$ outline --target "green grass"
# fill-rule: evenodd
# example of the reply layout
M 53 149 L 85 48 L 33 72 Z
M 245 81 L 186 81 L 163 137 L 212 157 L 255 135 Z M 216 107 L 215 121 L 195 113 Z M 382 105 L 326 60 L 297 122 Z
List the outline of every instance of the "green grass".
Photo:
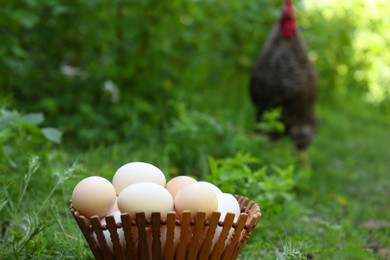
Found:
M 309 151 L 311 177 L 305 190 L 297 190 L 295 201 L 285 207 L 280 214 L 264 217 L 256 235 L 264 239 L 265 243 L 257 246 L 255 241 L 251 246 L 251 250 L 247 251 L 248 256 L 256 257 L 255 251 L 262 252 L 265 258 L 274 259 L 272 252 L 276 244 L 282 245 L 282 238 L 286 236 L 306 253 L 312 255 L 318 259 L 388 259 L 390 230 L 388 226 L 379 224 L 390 220 L 390 212 L 388 208 L 390 180 L 387 176 L 390 170 L 390 148 L 389 144 L 390 122 L 384 113 L 361 102 L 352 100 L 346 103 L 342 100 L 331 105 L 323 104 L 319 106 L 320 122 L 320 129 L 315 141 Z M 368 220 L 378 224 L 371 228 L 367 227 Z M 366 249 L 373 244 L 374 250 Z
M 390 148 L 389 143 L 390 123 L 384 112 L 363 102 L 358 98 L 345 103 L 343 98 L 331 103 L 321 102 L 318 106 L 320 125 L 319 131 L 314 142 L 308 151 L 308 162 L 300 163 L 288 140 L 271 143 L 261 138 L 257 140 L 249 129 L 232 130 L 228 132 L 230 136 L 236 135 L 249 141 L 241 141 L 247 149 L 265 165 L 295 165 L 294 176 L 296 182 L 293 189 L 289 191 L 292 197 L 280 202 L 266 201 L 263 203 L 277 209 L 262 208 L 264 216 L 242 254 L 240 259 L 305 259 L 308 254 L 316 259 L 387 259 L 390 245 L 390 231 L 388 225 L 390 217 L 388 206 L 390 183 L 388 176 L 390 169 Z M 92 257 L 81 234 L 68 209 L 68 204 L 73 187 L 82 178 L 89 175 L 98 175 L 111 179 L 117 167 L 127 161 L 143 160 L 152 162 L 161 167 L 168 173 L 177 174 L 171 169 L 176 167 L 169 160 L 169 155 L 164 154 L 166 144 L 157 144 L 155 137 L 151 137 L 151 146 L 136 149 L 129 144 L 120 144 L 83 151 L 72 152 L 56 147 L 49 147 L 42 150 L 31 150 L 15 158 L 17 169 L 2 163 L 1 189 L 1 259 L 12 257 L 20 259 L 87 258 Z M 192 173 L 189 167 L 178 174 L 196 175 L 199 170 L 195 167 Z M 256 145 L 247 146 L 252 137 Z M 40 158 L 28 156 L 32 151 Z M 203 173 L 199 178 L 207 178 L 207 173 Z M 257 196 L 256 189 L 248 193 Z M 248 117 L 246 109 L 243 113 L 242 117 Z M 272 189 L 265 191 L 268 196 Z M 235 154 L 224 154 L 231 157 Z M 260 197 L 263 201 L 267 197 Z M 370 227 L 367 223 L 374 223 Z

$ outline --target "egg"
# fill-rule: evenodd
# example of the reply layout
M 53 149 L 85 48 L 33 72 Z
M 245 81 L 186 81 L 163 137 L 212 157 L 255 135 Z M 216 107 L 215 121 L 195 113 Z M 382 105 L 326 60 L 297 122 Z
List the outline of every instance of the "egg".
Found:
M 119 168 L 114 175 L 112 182 L 113 186 L 114 186 L 117 193 L 118 194 L 125 188 L 130 185 L 135 183 L 144 182 L 150 182 L 158 184 L 165 187 L 166 183 L 165 176 L 161 170 L 155 166 L 151 164 L 143 162 L 132 162 L 124 165 Z
M 206 185 L 213 190 L 216 195 L 222 194 L 222 191 L 215 185 L 209 182 L 204 181 L 200 181 L 198 182 Z
M 180 189 L 176 194 L 174 201 L 175 205 L 175 209 L 180 218 L 182 214 L 183 210 L 187 210 L 191 211 L 191 217 L 194 218 L 198 211 L 204 211 L 206 214 L 206 219 L 210 216 L 213 211 L 217 210 L 218 204 L 217 197 L 215 193 L 211 188 L 206 185 L 202 183 L 197 182 L 195 183 L 189 184 Z
M 167 182 L 166 187 L 166 188 L 171 194 L 173 198 L 174 198 L 178 190 L 187 185 L 193 183 L 197 182 L 194 178 L 187 176 L 178 176 L 171 179 L 171 180 Z
M 116 196 L 115 202 L 113 208 L 112 208 L 110 213 L 112 213 L 118 211 L 119 211 L 117 204 L 117 198 Z
M 223 222 L 227 213 L 231 213 L 235 214 L 234 221 L 235 222 L 237 221 L 239 216 L 241 212 L 239 204 L 237 200 L 233 195 L 226 193 L 222 193 L 217 196 L 218 204 L 218 211 L 221 212 L 220 218 L 219 220 Z M 211 251 L 213 250 L 220 237 L 223 227 L 217 226 L 215 232 L 212 242 Z M 227 244 L 231 239 L 234 233 L 234 228 L 231 228 L 225 241 L 225 248 Z M 206 227 L 202 235 L 201 241 L 205 241 L 204 240 L 208 231 L 208 227 Z
M 224 220 L 226 213 L 234 213 L 235 215 L 234 221 L 236 221 L 241 213 L 240 206 L 237 200 L 233 195 L 226 193 L 222 193 L 217 196 L 218 204 L 218 211 L 221 212 L 220 220 Z
M 114 188 L 112 184 L 107 180 L 101 177 L 97 176 L 92 176 L 84 179 L 79 182 L 75 187 L 72 194 L 72 203 L 74 208 L 82 215 L 88 218 L 94 215 L 96 215 L 100 218 L 110 213 L 115 204 L 116 200 L 116 193 Z
M 118 197 L 118 201 L 117 202 L 119 210 L 123 213 L 123 212 L 128 213 L 131 219 L 135 218 L 136 213 L 141 212 L 145 212 L 145 217 L 150 218 L 152 212 L 161 212 L 161 218 L 166 218 L 168 212 L 173 210 L 173 199 L 169 191 L 160 185 L 155 183 L 147 182 L 139 182 L 131 185 L 122 190 Z

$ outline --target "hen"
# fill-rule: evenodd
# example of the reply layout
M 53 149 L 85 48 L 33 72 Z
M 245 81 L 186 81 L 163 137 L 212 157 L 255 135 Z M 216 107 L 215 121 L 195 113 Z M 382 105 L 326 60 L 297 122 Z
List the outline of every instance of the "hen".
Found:
M 262 114 L 267 110 L 279 107 L 281 108 L 281 121 L 285 126 L 285 130 L 283 134 L 289 135 L 298 151 L 303 152 L 310 143 L 316 132 L 317 120 L 315 112 L 315 104 L 318 85 L 318 79 L 314 68 L 309 60 L 306 46 L 297 26 L 294 9 L 291 0 L 286 0 L 282 14 L 279 20 L 272 30 L 267 40 L 265 41 L 253 70 L 250 81 L 250 95 L 253 103 L 256 109 L 256 121 L 261 122 Z

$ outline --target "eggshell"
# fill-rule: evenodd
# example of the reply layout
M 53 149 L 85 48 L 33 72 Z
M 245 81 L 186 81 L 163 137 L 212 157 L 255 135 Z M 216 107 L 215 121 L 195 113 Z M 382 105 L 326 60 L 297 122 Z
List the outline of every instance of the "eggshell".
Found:
M 74 208 L 82 215 L 88 218 L 95 215 L 102 217 L 110 213 L 115 204 L 116 200 L 116 193 L 114 188 L 112 184 L 107 180 L 101 177 L 97 176 L 92 176 L 84 179 L 79 182 L 75 187 L 72 194 L 72 203 Z
M 234 213 L 235 215 L 234 221 L 238 221 L 237 220 L 241 212 L 240 207 L 240 206 L 237 200 L 233 195 L 226 193 L 222 193 L 217 196 L 218 204 L 218 211 L 221 212 L 220 220 L 224 220 L 225 217 L 227 213 Z
M 187 185 L 182 188 L 177 192 L 174 200 L 175 204 L 175 209 L 180 219 L 182 214 L 183 210 L 187 210 L 191 211 L 191 217 L 194 218 L 198 211 L 204 211 L 206 214 L 206 219 L 210 216 L 213 211 L 217 210 L 218 204 L 217 197 L 213 190 L 206 185 L 202 183 L 197 182 Z
M 113 208 L 112 208 L 110 213 L 112 213 L 118 211 L 119 211 L 117 204 L 117 198 L 116 196 L 115 202 Z
M 234 221 L 238 221 L 237 220 L 241 212 L 239 204 L 237 200 L 233 195 L 226 193 L 222 193 L 217 196 L 218 204 L 218 211 L 221 212 L 220 221 L 224 220 L 227 213 L 233 213 L 235 214 Z M 212 251 L 218 241 L 223 228 L 218 226 L 214 235 L 214 237 L 212 241 Z M 235 228 L 231 228 L 225 241 L 225 248 L 227 244 L 231 239 L 234 233 Z
M 234 221 L 237 221 L 239 216 L 241 212 L 239 204 L 235 197 L 233 195 L 226 193 L 222 193 L 217 196 L 218 204 L 218 211 L 221 212 L 220 218 L 219 220 L 223 222 L 227 213 L 233 213 L 235 214 Z M 212 242 L 211 253 L 219 239 L 220 235 L 222 231 L 223 227 L 217 226 L 215 232 Z M 225 241 L 225 247 L 231 239 L 234 233 L 235 228 L 231 228 Z M 203 242 L 205 238 L 208 231 L 208 227 L 206 227 L 203 232 L 202 234 L 201 241 Z
M 166 188 L 171 194 L 173 198 L 174 198 L 178 190 L 187 185 L 193 183 L 197 182 L 194 178 L 187 176 L 178 176 L 171 179 L 171 180 L 167 182 L 166 187 Z
M 119 168 L 114 175 L 112 182 L 118 195 L 123 189 L 132 184 L 142 182 L 150 182 L 158 184 L 165 187 L 166 183 L 165 177 L 163 173 L 160 169 L 153 165 L 148 163 L 142 162 L 132 162 L 124 165 Z
M 162 218 L 166 218 L 168 212 L 173 210 L 173 199 L 171 195 L 165 188 L 158 184 L 149 182 L 139 182 L 131 185 L 122 190 L 118 197 L 117 205 L 118 204 L 119 211 L 128 213 L 131 219 L 134 219 L 137 212 L 144 212 L 146 218 L 150 218 L 152 212 L 160 212 Z
M 198 182 L 206 185 L 214 191 L 216 195 L 222 194 L 222 191 L 215 185 L 209 182 L 204 181 L 200 181 Z

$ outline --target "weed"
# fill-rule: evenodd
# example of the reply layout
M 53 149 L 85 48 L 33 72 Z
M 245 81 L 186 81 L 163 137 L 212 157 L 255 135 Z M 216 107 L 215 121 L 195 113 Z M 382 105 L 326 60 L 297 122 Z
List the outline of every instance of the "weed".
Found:
M 307 259 L 306 254 L 303 252 L 304 248 L 304 243 L 302 242 L 293 242 L 291 238 L 283 238 L 285 239 L 281 239 L 281 249 L 279 252 L 279 248 L 276 248 L 275 252 L 278 260 L 300 260 Z

